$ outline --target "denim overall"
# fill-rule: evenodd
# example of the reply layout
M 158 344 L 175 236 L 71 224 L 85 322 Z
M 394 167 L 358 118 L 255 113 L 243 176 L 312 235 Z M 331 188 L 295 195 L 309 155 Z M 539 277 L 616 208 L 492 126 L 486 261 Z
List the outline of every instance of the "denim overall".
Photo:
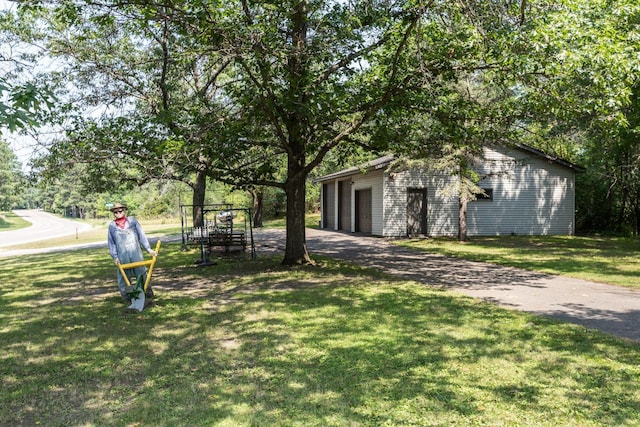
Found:
M 135 230 L 127 226 L 124 229 L 116 228 L 115 233 L 115 242 L 117 249 L 118 258 L 121 264 L 143 261 L 143 254 Z M 146 278 L 146 266 L 124 270 L 132 284 L 135 284 L 135 279 L 142 274 L 144 282 Z M 117 281 L 119 290 L 123 299 L 129 299 L 125 292 L 126 283 L 119 269 L 117 271 Z M 130 279 L 134 276 L 134 280 Z

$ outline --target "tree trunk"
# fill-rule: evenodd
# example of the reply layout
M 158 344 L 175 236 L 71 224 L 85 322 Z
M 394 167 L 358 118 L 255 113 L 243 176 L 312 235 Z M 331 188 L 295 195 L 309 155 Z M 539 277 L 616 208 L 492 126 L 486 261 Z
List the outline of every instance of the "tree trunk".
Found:
M 625 213 L 627 212 L 628 206 L 627 202 L 628 198 L 626 191 L 623 190 L 621 194 L 622 203 L 618 213 L 618 219 L 613 224 L 609 224 L 617 231 L 621 231 L 622 226 L 625 222 Z
M 192 216 L 193 214 L 193 227 L 203 227 L 204 223 L 203 212 L 203 208 L 205 200 L 206 188 L 206 169 L 202 170 L 199 168 L 196 173 L 195 182 L 193 186 L 193 195 L 192 199 L 193 209 Z
M 306 185 L 304 173 L 290 174 L 285 184 L 285 191 L 287 198 L 286 233 L 286 237 L 285 256 L 282 263 L 285 265 L 290 265 L 311 264 L 312 262 L 307 251 L 306 241 L 305 220 L 305 203 Z
M 253 188 L 250 192 L 252 196 L 253 204 L 253 226 L 257 228 L 263 227 L 263 210 L 264 192 L 254 189 Z
M 287 200 L 285 256 L 283 260 L 283 265 L 312 264 L 307 251 L 305 230 L 306 197 L 306 153 L 310 132 L 306 109 L 296 107 L 308 105 L 308 98 L 306 85 L 311 79 L 311 71 L 308 66 L 307 45 L 308 1 L 295 2 L 293 13 L 292 50 L 287 59 L 288 100 L 294 107 L 288 113 L 285 121 L 288 136 L 287 147 L 287 177 L 284 184 L 284 188 Z
M 467 198 L 463 196 L 459 198 L 459 218 L 458 240 L 461 242 L 467 242 Z

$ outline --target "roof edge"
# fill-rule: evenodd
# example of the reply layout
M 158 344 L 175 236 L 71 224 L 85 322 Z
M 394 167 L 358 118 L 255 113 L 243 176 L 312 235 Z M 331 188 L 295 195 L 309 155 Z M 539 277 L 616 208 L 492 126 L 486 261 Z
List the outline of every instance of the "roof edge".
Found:
M 350 176 L 357 175 L 365 171 L 367 172 L 387 168 L 395 158 L 395 155 L 391 154 L 374 159 L 359 166 L 355 166 L 316 178 L 312 182 L 317 183 L 343 178 Z M 560 158 L 556 156 L 552 156 L 536 148 L 520 143 L 512 145 L 517 149 L 533 154 L 548 161 L 565 167 L 580 173 L 585 172 L 586 168 Z
M 519 143 L 514 145 L 517 148 L 530 153 L 534 154 L 547 160 L 553 163 L 556 163 L 580 173 L 585 172 L 586 168 L 563 159 L 556 156 L 552 156 L 538 149 L 522 143 Z
M 381 169 L 386 169 L 396 157 L 392 154 L 390 155 L 386 155 L 372 160 L 361 165 L 352 167 L 316 178 L 312 182 L 318 183 L 346 177 L 359 174 L 364 171 L 368 172 Z

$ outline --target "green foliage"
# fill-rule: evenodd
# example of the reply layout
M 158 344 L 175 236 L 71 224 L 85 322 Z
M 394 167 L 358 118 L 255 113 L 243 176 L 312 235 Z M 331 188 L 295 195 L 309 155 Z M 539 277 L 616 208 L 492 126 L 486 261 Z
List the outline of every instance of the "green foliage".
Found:
M 44 89 L 39 88 L 32 83 L 26 83 L 19 85 L 12 85 L 7 82 L 5 78 L 0 78 L 0 96 L 3 100 L 0 104 L 0 126 L 12 132 L 23 129 L 36 127 L 39 123 L 38 118 L 38 114 L 43 108 L 47 108 L 52 106 L 53 101 L 50 94 Z
M 25 183 L 25 178 L 22 172 L 21 167 L 16 155 L 5 141 L 0 140 L 0 211 L 7 211 L 18 206 L 22 199 Z
M 155 3 L 37 2 L 21 2 L 16 15 L 5 15 L 3 25 L 17 38 L 44 47 L 48 56 L 60 59 L 65 68 L 39 75 L 37 80 L 53 87 L 60 101 L 47 117 L 65 136 L 49 143 L 46 155 L 35 163 L 37 171 L 51 178 L 72 163 L 83 163 L 83 184 L 97 192 L 130 190 L 156 179 L 178 180 L 192 186 L 197 203 L 205 201 L 206 177 L 244 190 L 274 187 L 273 210 L 278 211 L 281 191 L 291 209 L 290 219 L 297 250 L 291 257 L 301 260 L 303 212 L 316 207 L 308 200 L 317 196 L 317 188 L 305 188 L 308 179 L 348 162 L 353 165 L 385 151 L 432 159 L 463 177 L 460 193 L 466 200 L 477 190 L 477 179 L 468 166 L 484 144 L 524 142 L 588 167 L 587 185 L 600 184 L 590 193 L 578 193 L 580 225 L 610 227 L 621 220 L 625 229 L 638 229 L 640 214 L 634 146 L 638 67 L 638 5 L 633 1 L 546 0 L 513 2 L 319 2 L 173 2 L 164 6 Z M 21 107 L 33 109 L 36 90 L 16 100 Z M 608 213 L 595 208 L 603 197 L 613 210 Z
M 84 184 L 96 192 L 113 191 L 114 182 L 130 189 L 155 179 L 178 180 L 195 187 L 205 186 L 205 175 L 196 172 L 207 172 L 213 160 L 208 152 L 216 150 L 215 143 L 223 133 L 221 118 L 227 113 L 221 108 L 217 78 L 224 79 L 224 64 L 208 45 L 205 53 L 193 46 L 194 39 L 183 35 L 189 25 L 182 19 L 184 11 L 178 6 L 169 14 L 167 9 L 161 13 L 152 5 L 119 5 L 117 11 L 109 5 L 70 3 L 42 2 L 46 7 L 31 8 L 27 6 L 19 9 L 21 19 L 42 30 L 20 33 L 29 42 L 44 45 L 49 56 L 64 60 L 65 68 L 54 72 L 47 70 L 46 75 L 60 95 L 61 101 L 49 118 L 64 130 L 64 138 L 49 142 L 48 151 L 33 163 L 37 170 L 45 178 L 55 177 L 60 169 L 83 163 Z M 99 115 L 86 112 L 101 110 Z
M 632 233 L 636 235 L 640 234 L 640 147 L 637 142 L 640 131 L 640 83 L 636 83 L 632 88 L 633 92 L 629 104 L 619 110 L 624 118 L 624 124 L 615 126 L 607 125 L 597 127 L 597 131 L 590 131 L 585 146 L 584 163 L 590 173 L 579 180 L 577 206 L 581 214 L 579 225 L 583 230 L 591 231 L 595 230 Z
M 153 218 L 164 217 L 178 217 L 180 213 L 179 207 L 182 199 L 185 195 L 190 196 L 190 190 L 184 183 L 167 181 L 166 182 L 158 181 L 153 181 L 139 187 L 129 190 L 124 190 L 101 193 L 97 203 L 91 206 L 96 210 L 97 217 L 102 217 L 111 218 L 112 215 L 106 206 L 117 202 L 125 204 L 129 207 L 129 214 L 139 217 L 149 217 Z
M 640 77 L 638 17 L 640 13 L 640 5 L 634 1 L 595 1 L 565 0 L 554 4 L 539 3 L 545 13 L 537 17 L 533 16 L 527 23 L 528 35 L 520 64 L 521 74 L 528 77 L 518 88 L 522 110 L 526 119 L 522 138 L 532 145 L 587 167 L 586 174 L 577 176 L 577 229 L 584 231 L 610 231 L 638 233 L 640 221 L 638 159 L 636 144 L 638 129 L 638 82 Z
M 0 132 L 11 132 L 32 130 L 42 124 L 42 115 L 55 105 L 56 98 L 46 85 L 40 85 L 32 73 L 33 69 L 35 52 L 39 48 L 21 43 L 20 35 L 29 32 L 30 26 L 16 17 L 12 12 L 2 10 L 0 14 L 0 43 L 3 47 L 2 61 L 3 65 L 0 81 Z
M 286 197 L 283 191 L 280 189 L 272 187 L 265 187 L 263 190 L 263 201 L 264 205 L 263 210 L 263 215 L 265 219 L 274 218 L 281 218 L 285 216 L 286 210 Z M 313 195 L 309 196 L 313 198 Z
M 118 202 L 127 204 L 136 215 L 144 217 L 174 217 L 179 215 L 179 203 L 185 204 L 191 195 L 191 189 L 183 183 L 174 181 L 153 181 L 133 188 L 125 182 L 121 181 L 117 174 L 105 187 L 106 191 L 96 191 L 92 182 L 86 182 L 85 165 L 76 164 L 68 168 L 61 168 L 57 177 L 37 183 L 30 191 L 31 208 L 40 207 L 48 211 L 66 215 L 70 215 L 70 208 L 76 206 L 81 208 L 87 218 L 110 218 L 111 214 L 106 204 Z

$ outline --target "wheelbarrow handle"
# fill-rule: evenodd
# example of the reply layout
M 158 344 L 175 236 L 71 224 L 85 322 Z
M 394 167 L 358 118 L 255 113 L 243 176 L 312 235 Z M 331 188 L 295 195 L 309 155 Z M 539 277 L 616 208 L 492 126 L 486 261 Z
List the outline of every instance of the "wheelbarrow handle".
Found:
M 156 256 L 155 254 L 150 261 L 140 261 L 131 263 L 123 264 L 117 264 L 123 278 L 128 286 L 132 286 L 124 270 L 139 267 L 145 266 L 149 266 L 149 269 L 144 286 L 144 290 L 146 291 L 150 280 L 160 247 L 162 241 L 158 240 L 155 249 Z
M 147 289 L 150 282 L 151 277 L 158 253 L 160 248 L 161 242 L 162 241 L 158 240 L 156 246 L 155 250 L 155 254 L 152 258 L 152 263 L 149 268 L 144 286 L 145 293 Z

